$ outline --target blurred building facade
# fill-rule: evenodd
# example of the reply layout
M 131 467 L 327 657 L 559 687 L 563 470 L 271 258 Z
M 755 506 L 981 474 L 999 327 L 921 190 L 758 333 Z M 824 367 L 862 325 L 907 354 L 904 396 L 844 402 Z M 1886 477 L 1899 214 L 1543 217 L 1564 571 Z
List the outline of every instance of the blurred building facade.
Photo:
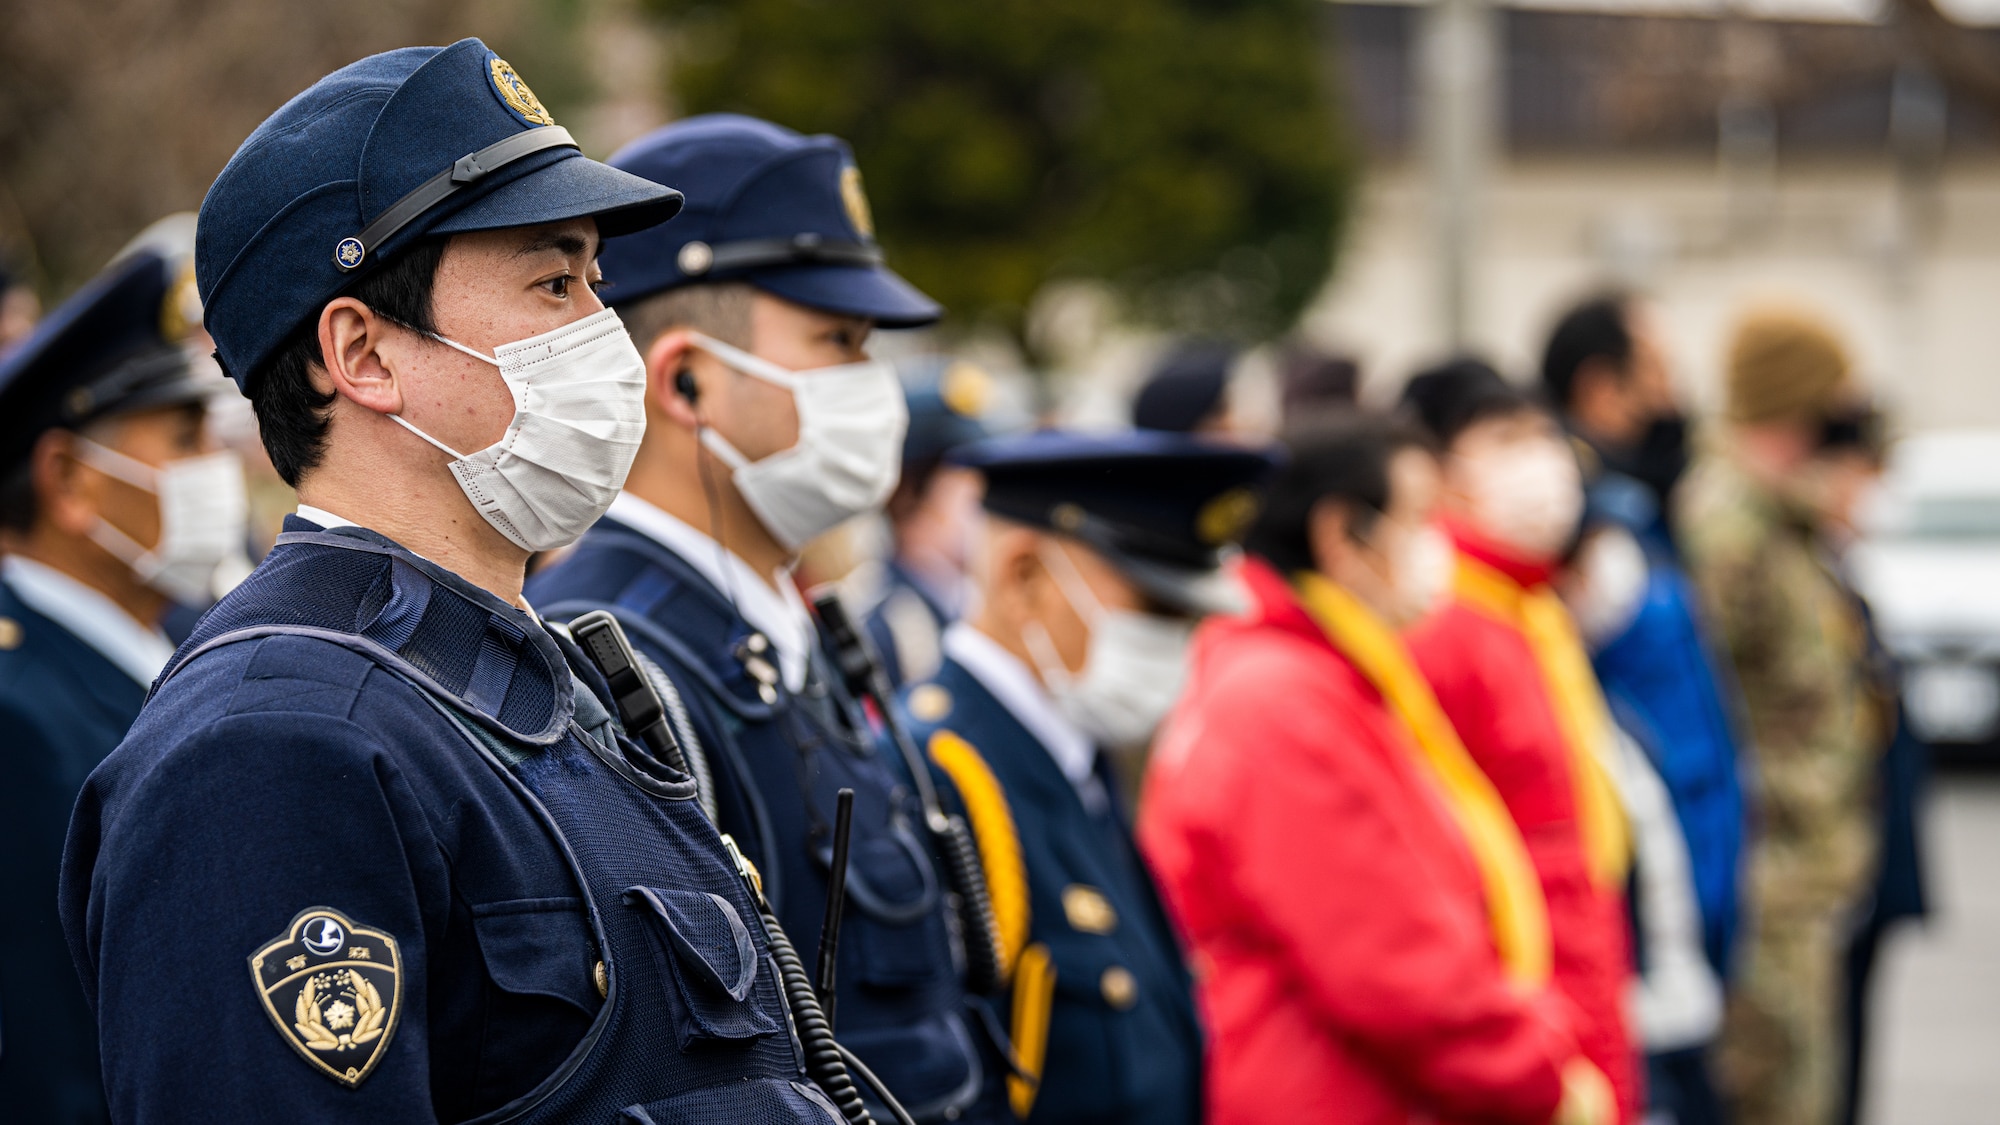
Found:
M 1533 372 L 1553 317 L 1576 295 L 1614 283 L 1654 297 L 1682 376 L 1702 403 L 1716 402 L 1721 349 L 1735 311 L 1747 298 L 1785 293 L 1817 304 L 1839 319 L 1856 344 L 1867 376 L 1910 429 L 2000 423 L 2000 127 L 1975 107 L 1948 96 L 1892 27 L 1880 22 L 1505 8 L 1490 13 L 1492 134 L 1468 246 L 1463 340 L 1522 378 Z M 1451 347 L 1439 272 L 1437 179 L 1424 151 L 1423 9 L 1403 4 L 1335 3 L 1333 17 L 1348 116 L 1370 152 L 1369 175 L 1334 279 L 1304 320 L 1310 337 L 1358 355 L 1369 378 L 1364 397 L 1385 401 L 1409 371 Z

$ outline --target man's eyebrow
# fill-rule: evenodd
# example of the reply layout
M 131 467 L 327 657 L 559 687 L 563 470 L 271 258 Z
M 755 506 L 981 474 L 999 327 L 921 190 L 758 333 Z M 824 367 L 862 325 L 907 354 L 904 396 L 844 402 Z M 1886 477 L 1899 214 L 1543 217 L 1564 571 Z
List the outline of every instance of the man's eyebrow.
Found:
M 583 256 L 592 246 L 584 237 L 568 231 L 555 231 L 539 235 L 520 246 L 514 253 L 514 257 L 528 257 L 551 250 L 556 251 L 567 257 Z

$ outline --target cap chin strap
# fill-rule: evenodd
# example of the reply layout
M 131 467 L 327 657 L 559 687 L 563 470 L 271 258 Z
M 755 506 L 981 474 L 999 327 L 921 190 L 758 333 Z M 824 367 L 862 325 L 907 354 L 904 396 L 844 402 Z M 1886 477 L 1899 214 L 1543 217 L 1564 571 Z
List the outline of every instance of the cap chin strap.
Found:
M 792 265 L 879 266 L 885 261 L 881 248 L 871 243 L 830 240 L 816 233 L 808 232 L 788 237 L 740 240 L 713 244 L 695 242 L 684 245 L 675 262 L 685 276 L 694 277 Z
M 388 208 L 357 235 L 342 239 L 335 247 L 334 262 L 342 272 L 353 272 L 366 261 L 367 256 L 420 216 L 447 199 L 502 168 L 541 151 L 556 147 L 581 148 L 564 127 L 551 125 L 525 129 L 457 160 L 451 167 L 425 181 Z

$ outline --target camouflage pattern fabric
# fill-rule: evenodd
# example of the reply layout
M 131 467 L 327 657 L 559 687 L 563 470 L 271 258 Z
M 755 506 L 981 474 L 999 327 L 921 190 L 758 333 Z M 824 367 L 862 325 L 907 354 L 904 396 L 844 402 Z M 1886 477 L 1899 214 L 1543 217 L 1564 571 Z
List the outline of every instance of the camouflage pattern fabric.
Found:
M 1755 773 L 1746 909 L 1749 922 L 1717 1060 L 1720 1083 L 1734 1104 L 1739 1125 L 1825 1125 L 1832 1120 L 1837 1080 L 1840 936 L 1874 869 L 1876 848 L 1872 811 L 1877 760 L 1884 742 L 1881 713 L 1868 679 L 1864 625 L 1817 539 L 1811 516 L 1803 507 L 1757 481 L 1726 454 L 1706 453 L 1680 489 L 1679 533 L 1688 568 L 1741 689 Z

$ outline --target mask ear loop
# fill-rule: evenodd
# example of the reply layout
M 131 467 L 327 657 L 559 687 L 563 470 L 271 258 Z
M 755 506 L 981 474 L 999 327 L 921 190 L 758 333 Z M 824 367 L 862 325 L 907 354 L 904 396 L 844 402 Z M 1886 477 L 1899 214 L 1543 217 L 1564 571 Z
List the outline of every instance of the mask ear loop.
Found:
M 742 467 L 742 454 L 705 423 L 698 396 L 686 395 L 689 406 L 694 413 L 698 446 L 695 452 L 696 469 L 708 514 L 708 533 L 716 549 L 716 570 L 722 579 L 722 593 L 739 619 L 741 615 L 731 569 L 727 566 L 728 550 L 724 537 L 719 487 L 707 458 L 701 455 L 704 449 L 725 462 L 734 471 Z M 709 339 L 701 334 L 690 332 L 691 337 L 700 340 Z
M 1037 555 L 1051 575 L 1064 598 L 1086 626 L 1095 627 L 1108 613 L 1066 551 L 1051 539 L 1044 537 L 1037 543 Z

